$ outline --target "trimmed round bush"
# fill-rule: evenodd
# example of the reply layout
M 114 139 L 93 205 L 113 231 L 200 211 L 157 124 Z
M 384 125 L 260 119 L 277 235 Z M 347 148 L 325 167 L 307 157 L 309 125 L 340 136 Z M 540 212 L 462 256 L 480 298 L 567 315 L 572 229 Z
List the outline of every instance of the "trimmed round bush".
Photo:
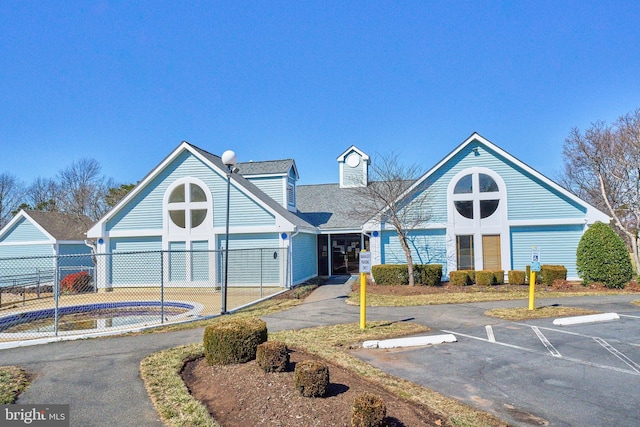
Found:
M 257 347 L 256 360 L 257 364 L 261 367 L 264 372 L 283 372 L 287 370 L 290 360 L 289 352 L 285 343 L 280 341 L 268 341 L 261 344 Z
M 476 272 L 476 284 L 480 286 L 486 286 L 493 285 L 497 284 L 495 272 L 488 270 L 481 270 Z
M 577 249 L 577 266 L 578 274 L 583 280 L 585 284 L 599 282 L 610 288 L 622 288 L 632 279 L 633 271 L 630 256 L 626 244 L 618 234 L 608 225 L 597 221 L 584 232 Z
M 546 285 L 553 285 L 556 280 L 564 281 L 567 277 L 567 270 L 565 266 L 559 265 L 546 265 L 542 264 L 540 269 L 540 273 L 538 274 L 540 283 Z
M 409 283 L 408 277 L 408 268 L 407 264 L 383 264 L 372 266 L 371 271 L 372 276 L 377 285 L 387 286 L 406 285 Z M 440 264 L 413 264 L 414 280 L 414 284 L 419 285 L 436 286 L 440 285 L 442 278 L 442 272 L 443 266 Z
M 203 344 L 205 358 L 210 365 L 220 365 L 242 363 L 255 359 L 258 346 L 267 341 L 267 327 L 266 322 L 256 317 L 251 318 L 243 318 L 223 320 L 219 321 L 207 326 L 204 331 Z
M 382 398 L 369 392 L 365 392 L 355 397 L 352 412 L 351 427 L 378 427 L 384 425 L 384 421 L 386 416 L 386 406 Z
M 525 271 L 517 270 L 512 270 L 508 271 L 508 280 L 509 284 L 514 285 L 523 285 L 526 283 L 525 276 Z
M 459 270 L 457 271 L 451 271 L 449 274 L 450 279 L 450 283 L 457 286 L 464 286 L 471 285 L 473 282 L 469 274 L 469 270 Z
M 328 366 L 322 362 L 311 360 L 305 360 L 296 364 L 294 371 L 294 381 L 296 389 L 305 397 L 322 397 L 326 394 L 329 384 L 329 373 Z

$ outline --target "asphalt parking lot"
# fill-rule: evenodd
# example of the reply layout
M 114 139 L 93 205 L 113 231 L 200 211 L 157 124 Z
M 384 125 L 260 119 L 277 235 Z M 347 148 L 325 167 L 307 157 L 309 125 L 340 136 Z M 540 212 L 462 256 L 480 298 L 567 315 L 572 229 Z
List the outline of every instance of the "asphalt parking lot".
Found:
M 361 350 L 357 355 L 390 373 L 413 381 L 491 412 L 513 425 L 590 426 L 640 426 L 640 406 L 636 403 L 640 392 L 640 310 L 628 311 L 628 305 L 619 320 L 563 326 L 553 325 L 554 318 L 523 322 L 501 322 L 490 325 L 443 329 L 439 332 L 455 334 L 457 343 L 424 347 L 387 350 Z

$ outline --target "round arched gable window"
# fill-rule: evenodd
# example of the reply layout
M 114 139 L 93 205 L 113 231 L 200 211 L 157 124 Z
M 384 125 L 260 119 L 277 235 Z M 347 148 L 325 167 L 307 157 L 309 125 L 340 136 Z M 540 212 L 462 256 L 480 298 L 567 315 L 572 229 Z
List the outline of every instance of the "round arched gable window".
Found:
M 456 183 L 453 190 L 454 198 L 454 205 L 457 212 L 463 217 L 469 219 L 484 219 L 489 217 L 496 212 L 500 204 L 499 191 L 498 185 L 492 177 L 484 173 L 470 173 L 461 177 Z
M 210 206 L 205 189 L 198 183 L 188 180 L 175 185 L 171 190 L 168 197 L 166 206 L 171 223 L 180 229 L 188 231 L 198 228 L 204 223 L 210 210 Z

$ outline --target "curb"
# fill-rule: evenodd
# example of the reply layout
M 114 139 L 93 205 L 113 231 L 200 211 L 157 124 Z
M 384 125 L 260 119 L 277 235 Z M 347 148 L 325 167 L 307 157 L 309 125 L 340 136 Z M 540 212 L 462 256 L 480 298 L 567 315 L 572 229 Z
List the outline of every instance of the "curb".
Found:
M 620 318 L 617 313 L 601 313 L 603 314 L 598 314 L 572 317 L 555 319 L 553 322 L 554 325 L 560 326 L 564 326 L 577 324 L 598 322 L 602 321 L 606 321 L 619 320 Z
M 375 340 L 365 341 L 363 344 L 363 348 L 382 348 L 386 349 L 402 347 L 408 347 L 430 345 L 456 342 L 457 340 L 453 334 L 447 334 L 443 335 L 401 338 L 384 340 Z

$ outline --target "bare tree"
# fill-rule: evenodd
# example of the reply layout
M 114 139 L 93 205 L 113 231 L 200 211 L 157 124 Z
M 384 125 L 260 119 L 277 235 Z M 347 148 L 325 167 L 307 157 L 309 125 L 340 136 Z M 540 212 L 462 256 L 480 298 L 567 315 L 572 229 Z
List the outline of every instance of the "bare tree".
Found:
M 422 175 L 421 169 L 417 164 L 406 166 L 399 162 L 399 157 L 395 152 L 388 155 L 378 156 L 371 164 L 369 168 L 369 183 L 365 186 L 356 186 L 353 190 L 357 196 L 353 211 L 350 215 L 365 221 L 372 221 L 391 226 L 396 232 L 407 261 L 409 285 L 414 286 L 413 256 L 411 252 L 410 233 L 417 228 L 424 225 L 431 218 L 431 213 L 428 203 L 428 190 L 422 186 L 413 186 L 417 179 Z
M 67 213 L 72 214 L 85 215 L 94 220 L 99 219 L 107 210 L 106 196 L 109 188 L 114 186 L 113 181 L 107 179 L 101 175 L 101 165 L 94 159 L 89 159 L 85 158 L 73 163 L 65 169 L 61 170 L 58 174 L 59 185 L 62 190 L 62 197 L 60 200 L 60 210 Z
M 50 211 L 59 211 L 59 202 L 63 197 L 61 187 L 55 180 L 52 179 L 37 177 L 27 190 L 26 197 L 30 207 L 35 210 Z
M 22 202 L 22 199 L 24 195 L 24 191 L 22 183 L 14 176 L 8 173 L 0 174 L 0 228 L 4 227 L 11 219 L 14 213 Z
M 613 224 L 626 239 L 630 246 L 636 265 L 636 273 L 640 273 L 640 245 L 638 225 L 640 224 L 640 109 L 621 117 L 611 125 L 601 122 L 596 122 L 583 133 L 574 128 L 566 139 L 563 152 L 565 161 L 564 174 L 561 179 L 562 184 L 582 198 L 609 214 L 613 219 Z

